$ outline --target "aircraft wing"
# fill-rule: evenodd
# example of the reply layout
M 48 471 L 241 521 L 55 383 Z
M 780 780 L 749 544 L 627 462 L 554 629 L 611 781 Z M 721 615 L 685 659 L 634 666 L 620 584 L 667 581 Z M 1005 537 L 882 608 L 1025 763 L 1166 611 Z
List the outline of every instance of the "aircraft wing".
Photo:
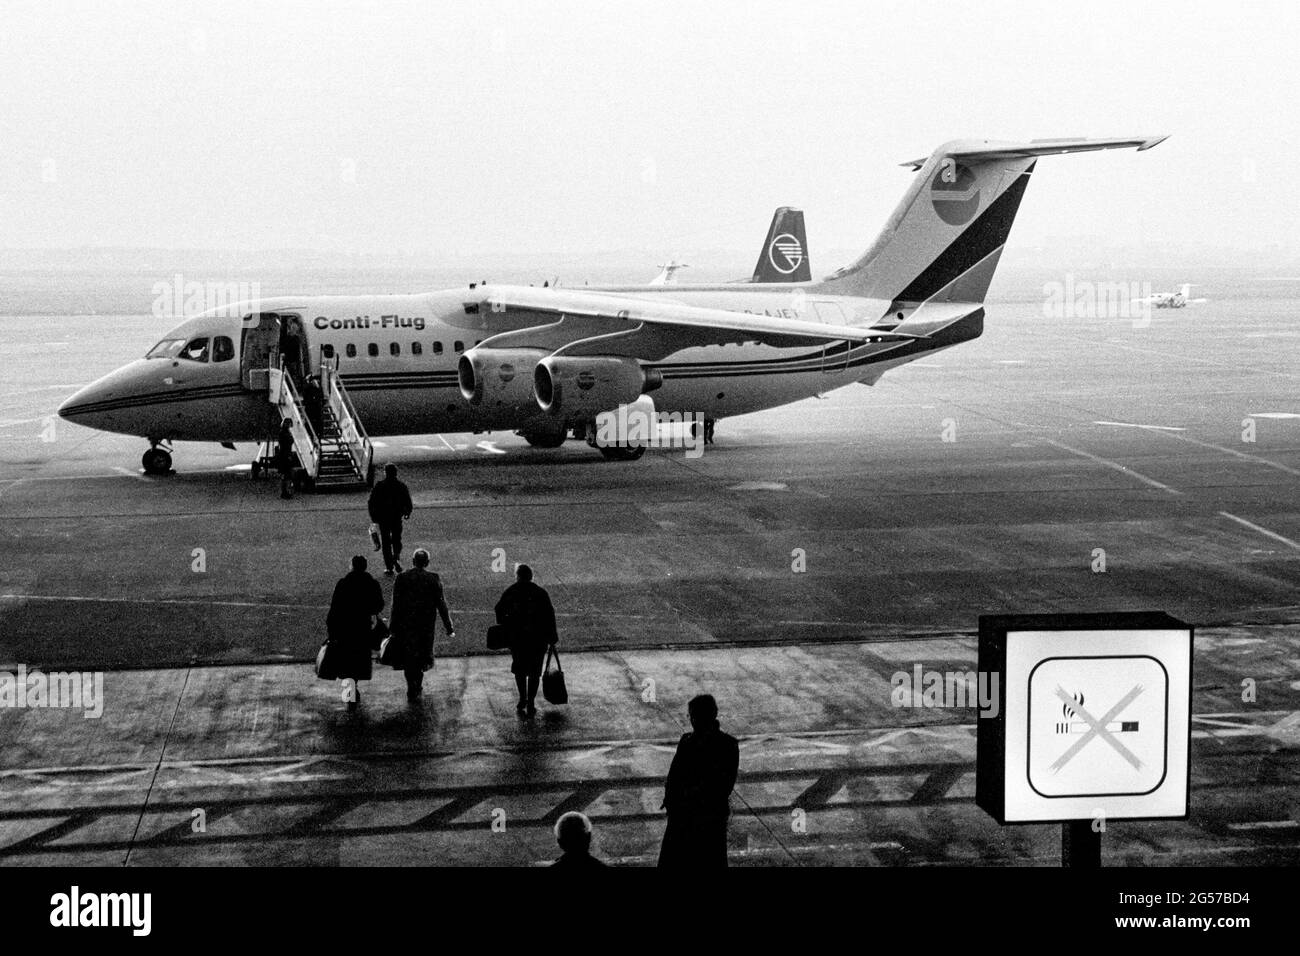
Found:
M 679 330 L 685 339 L 712 339 L 710 333 L 743 333 L 745 339 L 787 346 L 790 339 L 833 341 L 902 341 L 923 339 L 927 336 L 867 328 L 685 305 L 667 301 L 569 289 L 551 289 L 516 286 L 491 286 L 480 306 L 483 314 L 521 312 L 537 314 L 544 321 L 569 317 L 612 320 L 627 325 L 629 331 L 639 326 L 648 326 L 663 331 Z M 738 336 L 730 334 L 723 337 L 734 342 Z

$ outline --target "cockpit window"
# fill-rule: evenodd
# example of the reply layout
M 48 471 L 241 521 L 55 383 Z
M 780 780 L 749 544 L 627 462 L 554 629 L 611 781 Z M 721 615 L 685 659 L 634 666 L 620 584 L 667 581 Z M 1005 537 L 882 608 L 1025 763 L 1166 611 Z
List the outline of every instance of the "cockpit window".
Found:
M 198 362 L 207 362 L 209 359 L 209 339 L 205 337 L 191 340 L 180 352 L 180 358 Z
M 151 359 L 166 359 L 175 358 L 185 345 L 185 340 L 181 339 L 168 339 L 160 342 L 147 353 L 146 358 Z
M 218 363 L 230 360 L 234 357 L 234 348 L 232 339 L 225 336 L 218 336 L 213 339 L 213 361 Z

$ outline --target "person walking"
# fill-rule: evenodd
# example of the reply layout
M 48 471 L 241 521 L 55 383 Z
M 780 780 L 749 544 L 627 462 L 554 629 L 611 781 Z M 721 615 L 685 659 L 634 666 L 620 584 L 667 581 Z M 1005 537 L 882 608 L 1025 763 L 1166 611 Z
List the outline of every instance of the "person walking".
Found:
M 282 422 L 277 439 L 276 464 L 281 476 L 281 499 L 289 499 L 293 498 L 293 473 L 295 465 L 294 440 L 292 432 L 292 420 L 286 417 Z
M 507 630 L 512 660 L 511 670 L 514 675 L 519 695 L 517 713 L 531 719 L 536 713 L 535 701 L 548 648 L 553 647 L 558 641 L 554 610 L 548 592 L 533 581 L 533 571 L 528 565 L 520 564 L 516 570 L 516 582 L 507 588 L 495 607 L 496 621 Z
M 405 484 L 397 478 L 397 466 L 389 462 L 384 468 L 385 477 L 374 485 L 368 500 L 368 510 L 371 520 L 378 526 L 387 577 L 402 573 L 400 561 L 402 546 L 402 521 L 410 518 L 413 509 L 413 505 L 409 490 Z
M 737 778 L 739 758 L 737 740 L 719 729 L 717 701 L 710 695 L 699 695 L 689 702 L 688 711 L 692 732 L 684 734 L 680 740 L 668 774 L 662 808 L 667 810 L 668 819 L 658 862 L 659 867 L 710 869 L 727 866 L 727 827 L 730 808 L 729 799 Z
M 361 696 L 357 682 L 372 679 L 371 655 L 376 615 L 382 611 L 385 601 L 380 583 L 367 572 L 367 558 L 358 555 L 351 558 L 351 571 L 337 582 L 331 600 L 326 622 L 328 639 L 334 658 L 337 677 L 343 680 L 343 696 L 349 711 L 356 711 Z
M 434 659 L 433 651 L 437 619 L 441 618 L 449 640 L 456 636 L 439 575 L 427 569 L 430 559 L 428 551 L 420 547 L 412 555 L 412 568 L 398 575 L 394 584 L 390 628 L 393 640 L 401 641 L 408 702 L 415 703 L 421 699 L 424 673 L 433 667 Z

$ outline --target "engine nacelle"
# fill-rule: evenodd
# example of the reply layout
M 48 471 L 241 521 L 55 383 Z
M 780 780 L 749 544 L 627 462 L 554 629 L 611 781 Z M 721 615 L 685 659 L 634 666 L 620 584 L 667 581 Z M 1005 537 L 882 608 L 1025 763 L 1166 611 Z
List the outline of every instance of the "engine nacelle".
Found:
M 634 401 L 641 395 L 662 385 L 662 375 L 656 370 L 646 370 L 633 358 L 609 356 L 578 356 L 556 355 L 540 360 L 534 371 L 534 392 L 541 410 L 569 421 L 593 418 L 597 414 Z
M 500 406 L 516 406 L 530 409 L 534 400 L 533 383 L 533 370 L 547 353 L 537 349 L 504 349 L 475 347 L 464 353 L 459 360 L 457 371 L 460 391 L 463 397 L 473 405 L 494 408 Z

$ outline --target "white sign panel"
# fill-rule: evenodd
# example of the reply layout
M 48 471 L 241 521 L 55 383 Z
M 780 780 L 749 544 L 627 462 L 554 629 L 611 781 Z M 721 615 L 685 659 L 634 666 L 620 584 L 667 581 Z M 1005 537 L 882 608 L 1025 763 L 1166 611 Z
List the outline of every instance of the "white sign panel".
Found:
M 1086 820 L 1102 815 L 1111 819 L 1185 816 L 1187 811 L 1191 662 L 1191 642 L 1188 630 L 1118 630 L 1008 631 L 1006 635 L 1004 805 L 1006 822 Z

